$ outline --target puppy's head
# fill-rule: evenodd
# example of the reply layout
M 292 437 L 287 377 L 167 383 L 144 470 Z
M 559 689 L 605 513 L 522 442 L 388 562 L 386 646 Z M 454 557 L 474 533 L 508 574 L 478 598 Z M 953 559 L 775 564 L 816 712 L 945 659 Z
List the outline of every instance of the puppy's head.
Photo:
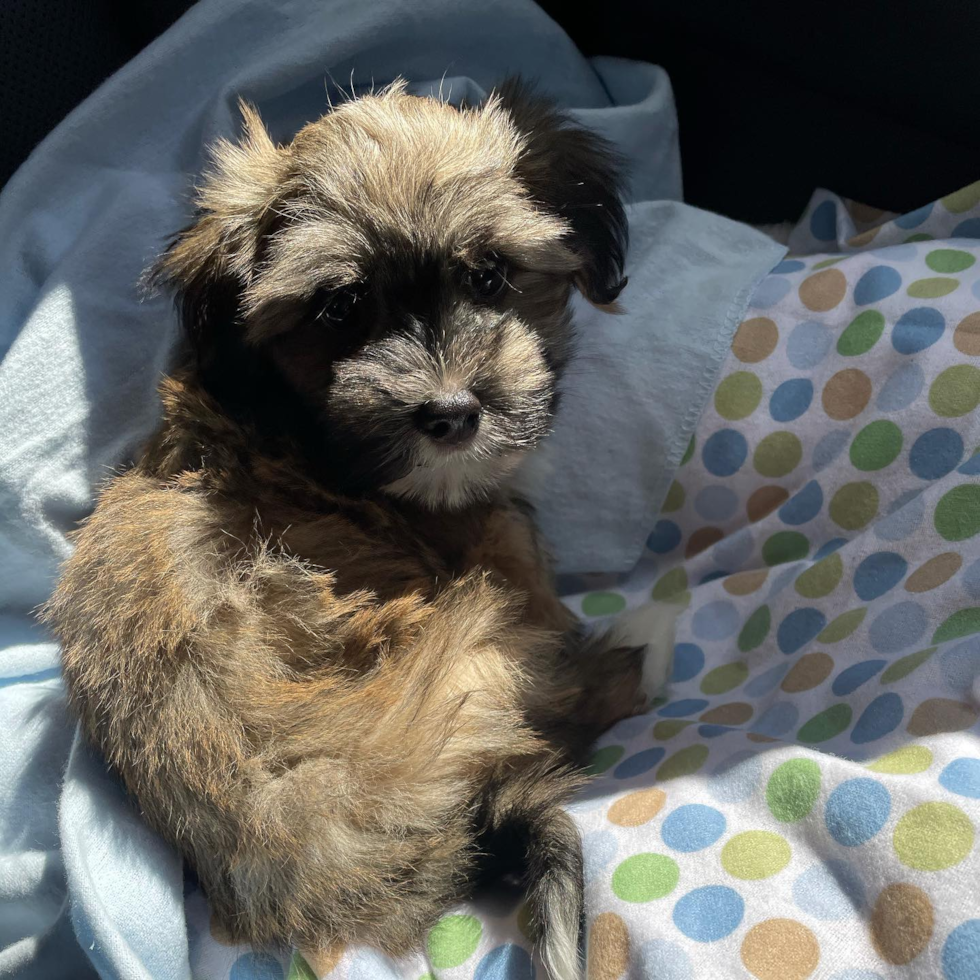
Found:
M 410 96 L 398 82 L 382 92 L 351 101 L 301 130 L 287 147 L 274 146 L 254 111 L 243 105 L 245 135 L 239 144 L 220 142 L 198 194 L 198 221 L 179 236 L 159 264 L 158 275 L 176 289 L 205 384 L 265 428 L 301 440 L 316 464 L 346 493 L 382 492 L 416 499 L 433 508 L 458 507 L 487 494 L 549 430 L 570 338 L 568 304 L 572 287 L 598 306 L 613 305 L 622 286 L 626 228 L 616 161 L 601 138 L 570 125 L 547 103 L 532 98 L 517 84 L 506 86 L 477 108 L 458 109 L 440 101 Z

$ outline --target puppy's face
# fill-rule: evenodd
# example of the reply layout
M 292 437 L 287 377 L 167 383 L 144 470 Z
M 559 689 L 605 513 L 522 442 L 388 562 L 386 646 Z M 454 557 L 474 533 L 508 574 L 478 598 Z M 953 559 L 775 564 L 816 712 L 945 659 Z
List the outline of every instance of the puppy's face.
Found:
M 458 507 L 486 495 L 549 430 L 569 343 L 568 295 L 575 285 L 596 305 L 612 304 L 621 287 L 626 230 L 614 160 L 598 137 L 571 127 L 546 104 L 529 100 L 518 87 L 508 87 L 478 108 L 460 110 L 439 101 L 409 96 L 399 83 L 381 93 L 349 102 L 300 131 L 288 147 L 274 147 L 254 113 L 244 107 L 246 136 L 240 145 L 220 143 L 199 195 L 199 221 L 179 237 L 160 265 L 181 294 L 185 322 L 196 344 L 203 377 L 289 428 L 301 419 L 307 445 L 344 492 L 382 492 L 416 499 L 433 508 Z M 263 377 L 302 409 L 283 416 L 266 396 L 249 398 L 244 386 L 268 386 Z

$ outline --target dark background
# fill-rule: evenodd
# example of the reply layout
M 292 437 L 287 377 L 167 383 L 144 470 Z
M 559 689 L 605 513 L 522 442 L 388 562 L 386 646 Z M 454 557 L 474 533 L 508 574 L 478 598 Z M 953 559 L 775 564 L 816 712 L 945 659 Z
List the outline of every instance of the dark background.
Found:
M 686 201 L 750 222 L 796 219 L 816 186 L 822 186 L 864 203 L 895 211 L 909 210 L 980 178 L 980 6 L 977 0 L 722 0 L 605 0 L 598 4 L 561 0 L 539 0 L 586 54 L 612 54 L 656 62 L 670 72 L 678 108 Z M 4 183 L 42 137 L 104 79 L 143 48 L 191 5 L 187 0 L 0 0 L 0 184 Z

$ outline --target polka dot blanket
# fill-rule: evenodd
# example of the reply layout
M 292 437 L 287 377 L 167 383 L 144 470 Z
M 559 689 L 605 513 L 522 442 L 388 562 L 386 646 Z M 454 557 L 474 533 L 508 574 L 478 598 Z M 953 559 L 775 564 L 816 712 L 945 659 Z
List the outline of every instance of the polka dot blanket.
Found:
M 596 778 L 572 807 L 585 847 L 590 980 L 726 980 L 883 980 L 889 978 L 972 980 L 980 975 L 980 743 L 977 736 L 980 655 L 980 182 L 908 215 L 883 215 L 819 191 L 790 241 L 790 255 L 760 283 L 638 567 L 624 578 L 582 580 L 567 602 L 593 622 L 651 600 L 678 613 L 672 682 L 649 714 L 624 721 L 600 739 L 591 764 Z M 273 955 L 231 945 L 210 923 L 204 896 L 192 890 L 185 903 L 197 980 L 386 980 L 526 980 L 543 972 L 533 959 L 518 898 L 491 896 L 449 913 L 436 925 L 417 961 L 396 963 L 356 948 L 319 956 Z

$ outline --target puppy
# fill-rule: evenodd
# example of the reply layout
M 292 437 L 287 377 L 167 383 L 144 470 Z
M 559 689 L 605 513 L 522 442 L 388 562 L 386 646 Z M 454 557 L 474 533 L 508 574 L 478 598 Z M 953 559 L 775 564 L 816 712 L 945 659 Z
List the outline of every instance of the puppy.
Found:
M 561 805 L 581 783 L 583 754 L 599 732 L 643 706 L 641 639 L 586 639 L 555 595 L 528 508 L 507 494 L 506 477 L 549 431 L 571 343 L 570 291 L 606 308 L 620 294 L 627 235 L 617 162 L 605 143 L 512 83 L 471 109 L 408 95 L 400 83 L 341 106 L 277 147 L 247 105 L 241 143 L 220 142 L 199 191 L 197 221 L 178 236 L 157 266 L 156 279 L 174 288 L 189 342 L 187 362 L 161 383 L 163 424 L 131 468 L 104 487 L 44 614 L 63 644 L 64 677 L 84 729 L 138 801 L 146 821 L 191 861 L 218 917 L 236 937 L 256 944 L 291 943 L 308 950 L 359 942 L 396 956 L 418 948 L 436 918 L 484 873 L 515 872 L 525 886 L 544 961 L 554 980 L 580 976 L 581 858 L 577 832 Z

